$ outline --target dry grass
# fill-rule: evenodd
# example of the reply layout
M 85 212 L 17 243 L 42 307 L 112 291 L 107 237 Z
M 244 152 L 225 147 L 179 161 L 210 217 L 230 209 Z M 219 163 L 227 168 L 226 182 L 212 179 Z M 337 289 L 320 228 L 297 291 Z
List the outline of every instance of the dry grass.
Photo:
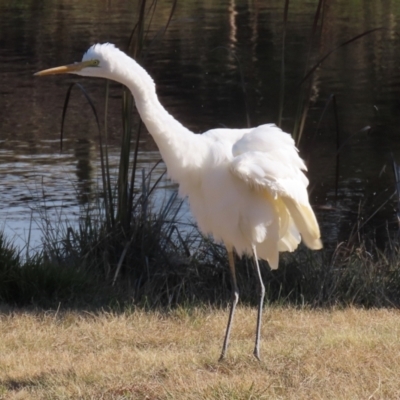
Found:
M 218 363 L 218 359 L 227 317 L 226 310 L 204 309 L 178 309 L 167 314 L 138 311 L 120 314 L 101 313 L 97 315 L 73 312 L 60 314 L 50 313 L 13 312 L 0 314 L 0 399 L 396 399 L 400 398 L 400 312 L 393 310 L 368 310 L 356 309 L 313 311 L 288 308 L 270 308 L 264 314 L 262 362 L 257 362 L 252 356 L 255 321 L 255 309 L 241 307 L 237 312 L 227 362 Z

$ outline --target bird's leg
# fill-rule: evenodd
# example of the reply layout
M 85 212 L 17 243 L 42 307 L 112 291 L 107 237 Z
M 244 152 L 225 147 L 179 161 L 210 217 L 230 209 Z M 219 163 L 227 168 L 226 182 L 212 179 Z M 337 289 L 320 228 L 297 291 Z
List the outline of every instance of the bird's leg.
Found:
M 236 306 L 238 302 L 239 297 L 239 293 L 237 285 L 235 266 L 234 256 L 232 248 L 227 248 L 229 265 L 232 285 L 232 295 L 230 312 L 226 331 L 222 350 L 221 355 L 219 361 L 223 360 L 225 357 L 229 342 L 231 327 L 232 322 Z
M 259 302 L 257 320 L 256 337 L 255 341 L 254 356 L 260 361 L 260 342 L 261 326 L 262 312 L 265 293 L 265 288 L 263 283 L 257 255 L 255 246 L 253 245 L 252 250 L 253 248 L 253 253 L 256 273 L 258 281 L 258 286 Z

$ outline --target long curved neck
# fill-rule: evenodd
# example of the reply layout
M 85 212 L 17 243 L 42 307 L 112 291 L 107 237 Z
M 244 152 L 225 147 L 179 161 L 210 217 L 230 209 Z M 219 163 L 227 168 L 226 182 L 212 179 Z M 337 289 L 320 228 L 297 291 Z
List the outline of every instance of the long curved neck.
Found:
M 146 71 L 132 59 L 121 52 L 125 59 L 120 61 L 115 67 L 113 73 L 113 79 L 127 86 L 133 94 L 138 111 L 149 132 L 154 139 L 167 166 L 169 176 L 176 181 L 180 182 L 185 174 L 199 167 L 199 162 L 205 154 L 206 150 L 201 136 L 196 135 L 185 127 L 167 112 L 159 101 L 156 93 L 154 81 Z

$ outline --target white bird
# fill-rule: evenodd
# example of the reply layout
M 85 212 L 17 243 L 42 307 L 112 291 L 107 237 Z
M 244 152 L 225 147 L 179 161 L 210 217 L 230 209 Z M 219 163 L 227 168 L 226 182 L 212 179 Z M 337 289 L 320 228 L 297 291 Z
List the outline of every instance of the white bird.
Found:
M 271 123 L 248 129 L 213 129 L 201 134 L 195 134 L 186 128 L 167 112 L 158 100 L 154 82 L 147 72 L 135 61 L 112 44 L 94 44 L 84 55 L 81 62 L 45 70 L 34 74 L 39 76 L 66 73 L 114 80 L 128 87 L 133 95 L 138 112 L 157 145 L 167 168 L 169 177 L 178 183 L 180 195 L 188 198 L 191 210 L 202 232 L 211 235 L 226 246 L 232 281 L 232 301 L 220 361 L 225 357 L 228 346 L 232 322 L 239 295 L 235 272 L 234 251 L 239 255 L 248 254 L 253 256 L 258 283 L 259 300 L 254 355 L 260 360 L 260 335 L 262 311 L 265 290 L 260 271 L 258 259 L 267 260 L 272 269 L 278 268 L 279 252 L 295 250 L 302 239 L 310 249 L 322 248 L 318 223 L 309 202 L 307 191 L 308 181 L 303 172 L 307 168 L 299 156 L 293 138 Z

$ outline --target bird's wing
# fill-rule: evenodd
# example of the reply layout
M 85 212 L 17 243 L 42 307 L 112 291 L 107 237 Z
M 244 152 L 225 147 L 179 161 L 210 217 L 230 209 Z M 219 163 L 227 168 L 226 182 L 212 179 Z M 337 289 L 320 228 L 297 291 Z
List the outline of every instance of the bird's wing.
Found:
M 306 190 L 308 181 L 302 171 L 307 169 L 304 163 L 299 156 L 293 140 L 289 134 L 285 133 L 273 124 L 258 126 L 246 134 L 233 145 L 232 150 L 233 159 L 230 166 L 232 173 L 254 188 L 263 188 L 268 190 L 274 197 L 279 196 L 290 197 L 301 203 L 308 203 L 308 198 Z
M 299 156 L 294 141 L 291 136 L 272 124 L 258 126 L 246 134 L 232 146 L 232 160 L 229 168 L 234 175 L 256 190 L 267 190 L 274 199 L 281 198 L 294 221 L 306 244 L 312 249 L 321 248 L 319 227 L 314 214 L 310 206 L 307 192 L 308 180 L 302 171 L 307 169 L 304 163 Z
M 255 129 L 253 128 L 236 129 L 222 128 L 215 128 L 217 129 L 212 129 L 203 133 L 202 136 L 206 137 L 212 141 L 228 143 L 234 144 L 244 137 L 243 136 L 249 133 Z

